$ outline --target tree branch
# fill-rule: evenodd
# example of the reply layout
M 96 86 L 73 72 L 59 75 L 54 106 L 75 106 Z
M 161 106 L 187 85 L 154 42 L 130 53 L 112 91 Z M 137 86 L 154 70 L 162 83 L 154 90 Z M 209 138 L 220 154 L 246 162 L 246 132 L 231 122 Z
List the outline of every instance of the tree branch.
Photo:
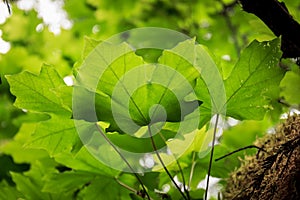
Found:
M 296 21 L 293 18 L 290 14 L 287 8 L 283 2 L 279 2 L 276 0 L 239 0 L 244 10 L 245 11 L 253 14 L 260 18 L 272 31 L 277 37 L 282 36 L 281 49 L 283 52 L 282 58 L 293 58 L 300 57 L 300 24 Z

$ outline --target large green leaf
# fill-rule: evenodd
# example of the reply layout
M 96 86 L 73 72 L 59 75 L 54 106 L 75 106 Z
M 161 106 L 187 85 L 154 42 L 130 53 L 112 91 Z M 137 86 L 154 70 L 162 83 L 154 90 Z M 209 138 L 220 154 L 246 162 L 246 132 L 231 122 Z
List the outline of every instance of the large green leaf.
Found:
M 276 109 L 277 105 L 274 99 L 279 97 L 279 89 L 278 87 L 281 80 L 284 75 L 284 72 L 278 65 L 281 54 L 278 39 L 272 41 L 259 43 L 257 40 L 253 42 L 243 51 L 239 60 L 234 67 L 228 78 L 224 81 L 226 92 L 226 101 L 218 101 L 218 103 L 223 103 L 222 107 L 223 113 L 226 109 L 226 115 L 239 119 L 262 119 L 266 111 Z M 207 116 L 206 113 L 212 109 L 209 99 L 216 100 L 217 94 L 214 99 L 210 90 L 208 92 L 202 79 L 198 79 L 196 89 L 198 98 L 204 102 L 200 108 L 202 108 L 201 116 Z
M 135 54 L 127 44 L 114 45 L 106 43 L 102 43 L 95 48 L 87 57 L 82 66 L 78 71 L 77 77 L 78 85 L 86 88 L 86 90 L 80 87 L 75 87 L 74 98 L 74 107 L 75 118 L 90 120 L 96 120 L 91 117 L 94 108 L 89 106 L 82 106 L 95 103 L 98 120 L 110 122 L 110 126 L 108 130 L 112 131 L 116 130 L 120 132 L 129 132 L 134 133 L 142 126 L 152 123 L 166 120 L 176 122 L 183 120 L 184 116 L 190 113 L 198 107 L 199 103 L 195 99 L 186 100 L 186 97 L 192 93 L 197 77 L 199 77 L 199 72 L 194 68 L 193 63 L 189 63 L 184 57 L 186 53 L 182 56 L 178 55 L 178 49 L 183 49 L 187 46 L 195 46 L 194 41 L 187 41 L 170 51 L 165 51 L 158 64 L 145 64 L 141 58 Z M 201 58 L 205 61 L 210 59 L 208 54 L 201 54 Z M 93 101 L 93 92 L 96 92 L 95 101 Z M 157 104 L 161 105 L 155 107 Z
M 285 72 L 277 65 L 281 56 L 280 45 L 279 39 L 272 40 L 274 41 L 260 43 L 257 41 L 252 42 L 242 53 L 239 60 L 232 71 L 229 77 L 225 81 L 227 100 L 226 104 L 227 110 L 227 115 L 239 119 L 262 119 L 266 111 L 273 109 L 271 102 L 274 97 L 274 91 L 276 97 L 276 91 L 278 96 L 278 86 Z
M 115 60 L 120 55 L 125 54 L 131 51 L 131 49 L 127 44 L 113 45 L 109 43 L 104 42 L 99 45 L 95 49 L 95 42 L 90 39 L 86 39 L 86 43 L 85 47 L 86 51 L 93 50 L 83 62 L 82 66 L 78 69 L 77 74 L 77 85 L 74 89 L 73 98 L 73 110 L 75 119 L 84 119 L 88 121 L 96 121 L 101 120 L 110 122 L 112 130 L 117 129 L 117 126 L 113 119 L 111 108 L 110 103 L 111 105 L 111 85 L 113 86 L 118 79 L 119 76 L 121 76 L 123 71 L 119 72 L 119 74 L 114 74 L 114 71 L 108 70 L 106 72 L 107 76 L 102 76 L 109 64 Z M 135 66 L 134 63 L 137 65 L 143 64 L 143 61 L 138 57 L 133 54 L 128 57 L 127 63 L 131 61 L 129 60 L 133 58 L 131 68 Z M 101 82 L 105 82 L 97 87 L 97 83 L 101 77 L 103 77 Z M 85 52 L 84 57 L 86 56 L 87 52 Z M 93 117 L 97 112 L 97 116 Z M 96 90 L 97 94 L 95 95 Z M 127 67 L 129 68 L 129 64 Z
M 55 94 L 55 90 L 65 85 L 62 79 L 58 74 L 53 67 L 47 66 L 43 66 L 39 76 L 33 74 L 28 72 L 23 72 L 19 74 L 15 75 L 6 76 L 7 79 L 11 87 L 11 91 L 17 98 L 15 102 L 15 106 L 32 111 L 39 112 L 43 112 L 53 114 L 69 116 L 70 114 L 70 108 L 64 105 L 62 99 Z
M 154 123 L 166 120 L 166 125 L 162 124 L 160 134 L 154 135 L 154 140 L 158 149 L 165 146 L 165 140 L 189 133 L 198 128 L 199 122 L 198 108 L 200 104 L 196 97 L 193 87 L 195 86 L 197 81 L 202 81 L 203 99 L 209 99 L 208 105 L 210 105 L 211 101 L 217 97 L 221 96 L 218 89 L 223 82 L 212 59 L 203 46 L 195 44 L 195 40 L 188 40 L 181 43 L 171 50 L 164 51 L 157 64 L 148 64 L 144 63 L 141 57 L 137 56 L 126 43 L 115 45 L 107 43 L 100 43 L 86 58 L 81 67 L 77 72 L 77 82 L 74 91 L 73 101 L 74 119 L 84 119 L 88 121 L 104 121 L 109 122 L 110 126 L 107 131 L 118 131 L 113 133 L 110 133 L 106 136 L 118 147 L 129 152 L 142 153 L 153 152 L 153 147 L 149 138 L 137 138 L 142 131 L 142 136 L 149 135 L 147 128 L 148 123 L 152 128 Z M 96 139 L 95 144 L 91 145 L 87 143 L 89 151 L 96 152 L 97 156 L 101 155 L 101 159 L 105 159 L 112 166 L 123 166 L 117 162 L 123 162 L 108 144 L 104 148 L 105 141 L 102 137 L 101 141 Z M 211 87 L 210 89 L 214 94 L 214 98 L 210 98 L 206 84 L 203 79 L 196 80 L 202 75 L 202 71 L 206 75 L 205 79 Z M 207 109 L 205 120 L 202 120 L 202 125 L 208 121 L 212 114 L 212 110 L 209 106 Z M 185 124 L 182 126 L 176 125 L 176 129 L 168 130 L 168 122 L 180 123 Z M 139 160 L 131 161 L 131 154 L 124 152 L 132 165 L 137 165 Z M 218 76 L 220 81 L 216 84 L 216 77 L 210 76 L 210 72 Z M 120 135 L 119 133 L 135 133 L 134 137 L 128 134 Z M 92 118 L 96 111 L 98 118 Z M 97 150 L 94 145 L 102 146 Z M 100 139 L 101 137 L 99 133 L 95 135 Z M 110 159 L 106 158 L 105 154 L 109 155 Z M 184 152 L 178 151 L 178 155 Z M 220 107 L 214 100 L 215 105 Z M 90 45 L 95 45 L 91 41 Z M 63 162 L 60 158 L 58 162 Z M 161 106 L 154 107 L 158 104 Z

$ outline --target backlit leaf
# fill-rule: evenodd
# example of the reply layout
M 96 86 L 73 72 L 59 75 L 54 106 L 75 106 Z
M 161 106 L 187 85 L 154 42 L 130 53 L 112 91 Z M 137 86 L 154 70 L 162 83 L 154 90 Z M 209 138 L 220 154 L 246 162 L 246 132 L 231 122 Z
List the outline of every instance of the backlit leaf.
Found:
M 70 108 L 62 104 L 62 100 L 56 96 L 54 91 L 61 86 L 65 85 L 63 81 L 53 67 L 48 66 L 44 66 L 41 71 L 39 76 L 32 74 L 28 72 L 23 72 L 19 74 L 15 75 L 11 75 L 6 77 L 11 87 L 11 91 L 17 98 L 14 105 L 20 108 L 30 110 L 30 111 L 50 113 L 60 115 L 70 115 Z
M 232 71 L 229 77 L 225 81 L 227 100 L 226 106 L 227 108 L 227 115 L 239 119 L 255 119 L 257 120 L 262 119 L 266 111 L 273 109 L 271 102 L 274 91 L 278 91 L 278 86 L 285 72 L 278 66 L 278 64 L 281 54 L 279 43 L 279 39 L 272 40 L 274 41 L 260 43 L 257 41 L 252 42 L 243 52 L 239 60 Z

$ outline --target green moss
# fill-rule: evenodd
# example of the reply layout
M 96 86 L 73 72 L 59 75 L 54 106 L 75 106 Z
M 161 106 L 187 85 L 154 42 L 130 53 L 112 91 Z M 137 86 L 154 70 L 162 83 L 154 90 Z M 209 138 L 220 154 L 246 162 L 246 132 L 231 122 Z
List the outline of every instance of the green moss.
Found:
M 262 148 L 265 151 L 260 151 L 255 155 L 246 157 L 241 167 L 232 173 L 227 182 L 227 186 L 223 192 L 225 199 L 244 200 L 271 200 L 269 199 L 278 200 L 293 200 L 300 199 L 300 115 L 295 115 L 293 116 L 289 116 L 287 120 L 282 124 L 278 126 L 275 134 L 268 134 L 263 138 L 256 141 L 255 145 Z

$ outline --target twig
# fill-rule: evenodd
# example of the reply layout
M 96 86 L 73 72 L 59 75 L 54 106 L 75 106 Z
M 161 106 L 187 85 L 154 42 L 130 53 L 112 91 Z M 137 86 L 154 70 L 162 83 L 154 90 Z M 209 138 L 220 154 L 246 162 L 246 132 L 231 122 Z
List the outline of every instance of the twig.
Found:
M 224 155 L 225 156 L 218 157 L 220 158 L 215 159 L 215 161 L 218 161 L 224 158 L 236 153 L 246 149 L 253 148 L 260 149 L 258 150 L 266 152 L 264 149 L 254 145 L 251 145 L 241 148 L 238 149 L 229 153 Z

